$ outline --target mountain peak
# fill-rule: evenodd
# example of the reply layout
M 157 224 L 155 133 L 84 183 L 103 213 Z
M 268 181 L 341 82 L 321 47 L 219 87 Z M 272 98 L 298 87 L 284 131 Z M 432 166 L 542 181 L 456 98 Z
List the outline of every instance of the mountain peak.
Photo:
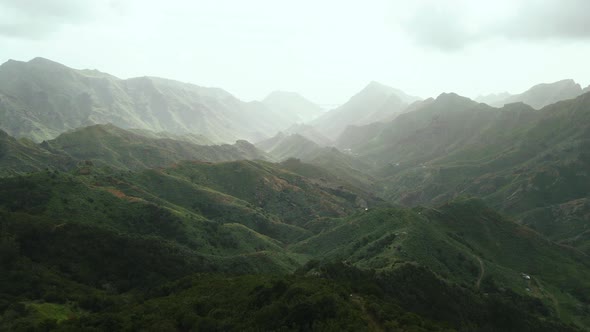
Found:
M 28 61 L 30 63 L 55 63 L 55 62 L 46 58 L 42 57 L 36 57 Z
M 66 66 L 62 64 L 46 58 L 40 57 L 36 57 L 26 62 L 29 64 L 40 65 L 45 66 L 62 67 L 66 67 Z
M 547 89 L 551 88 L 556 89 L 567 89 L 582 90 L 581 86 L 572 79 L 564 79 L 551 83 L 544 83 L 538 84 L 530 88 L 527 92 L 539 89 Z
M 378 91 L 382 92 L 391 93 L 391 94 L 395 93 L 395 89 L 391 87 L 376 81 L 372 81 L 361 91 Z
M 502 108 L 503 110 L 518 111 L 534 111 L 534 108 L 523 102 L 519 101 L 517 102 L 509 103 L 504 105 Z
M 435 100 L 437 102 L 464 102 L 475 103 L 474 101 L 469 98 L 456 94 L 458 93 L 451 92 L 449 93 L 443 93 L 438 96 Z
M 40 57 L 36 57 L 28 61 L 22 61 L 10 59 L 4 63 L 0 66 L 5 69 L 10 70 L 11 73 L 15 74 L 19 71 L 27 68 L 34 70 L 60 69 L 72 69 L 60 63 L 44 58 Z
M 291 123 L 299 123 L 309 121 L 319 116 L 322 112 L 322 108 L 316 104 L 310 101 L 298 93 L 286 91 L 281 91 L 277 90 L 270 93 L 267 97 L 263 99 L 261 103 L 282 116 L 290 120 Z
M 316 104 L 310 101 L 299 93 L 290 91 L 276 90 L 267 95 L 262 101 L 262 103 L 280 103 L 293 102 L 304 103 L 312 105 L 317 106 Z
M 420 97 L 409 95 L 403 91 L 381 83 L 376 81 L 372 81 L 358 94 L 365 94 L 369 93 L 373 94 L 377 93 L 381 94 L 394 95 L 398 97 L 401 101 L 407 104 L 410 104 L 421 99 Z
M 0 68 L 7 70 L 17 70 L 23 66 L 27 64 L 27 63 L 22 61 L 11 59 L 8 60 L 0 65 Z
M 4 63 L 1 65 L 9 65 L 22 63 L 24 62 L 17 60 L 13 59 L 9 59 Z

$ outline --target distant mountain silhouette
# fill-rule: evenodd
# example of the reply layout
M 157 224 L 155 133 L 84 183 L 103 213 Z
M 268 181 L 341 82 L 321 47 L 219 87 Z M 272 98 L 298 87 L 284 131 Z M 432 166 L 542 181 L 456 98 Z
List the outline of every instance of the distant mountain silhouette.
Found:
M 337 108 L 329 111 L 310 123 L 316 127 L 319 131 L 331 139 L 336 139 L 348 125 L 361 125 L 391 119 L 397 114 L 403 111 L 408 105 L 420 99 L 421 98 L 410 96 L 401 91 L 376 82 L 371 82 L 361 91 L 352 97 L 348 102 Z
M 478 101 L 487 103 L 492 106 L 500 107 L 506 104 L 517 102 L 522 102 L 531 106 L 536 109 L 539 109 L 562 100 L 572 99 L 583 93 L 581 86 L 572 79 L 567 79 L 551 83 L 546 83 L 535 85 L 528 90 L 520 94 L 512 95 L 505 98 L 499 98 L 502 94 L 498 95 L 498 99 L 492 100 L 488 95 L 487 100 L 478 100 Z
M 165 131 L 175 134 L 200 134 L 215 142 L 232 142 L 238 139 L 257 140 L 272 136 L 278 131 L 290 126 L 293 122 L 259 102 L 243 102 L 220 88 L 207 88 L 166 79 L 151 77 L 141 77 L 124 80 L 95 70 L 77 70 L 43 58 L 36 58 L 28 62 L 10 60 L 0 66 L 0 113 L 2 117 L 0 127 L 14 137 L 29 137 L 37 141 L 53 138 L 65 131 L 94 124 L 111 123 L 123 128 L 146 129 L 157 132 Z
M 265 98 L 262 102 L 263 104 L 276 113 L 284 117 L 292 123 L 300 123 L 309 121 L 315 119 L 323 113 L 323 109 L 317 105 L 298 94 L 293 92 L 279 91 L 274 91 Z

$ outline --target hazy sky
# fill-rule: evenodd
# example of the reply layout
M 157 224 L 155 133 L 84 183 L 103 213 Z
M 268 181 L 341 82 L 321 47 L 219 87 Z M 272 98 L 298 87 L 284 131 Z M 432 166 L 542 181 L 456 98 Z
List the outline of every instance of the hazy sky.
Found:
M 435 96 L 442 92 L 454 92 L 471 97 L 488 93 L 506 91 L 518 93 L 537 83 L 573 78 L 584 86 L 590 84 L 590 0 L 496 0 L 492 1 L 458 0 L 403 1 L 367 0 L 299 0 L 295 1 L 251 0 L 0 0 L 0 62 L 10 59 L 25 60 L 42 56 L 76 68 L 98 69 L 123 78 L 148 75 L 165 77 L 207 86 L 221 87 L 245 100 L 260 99 L 273 90 L 297 91 L 317 103 L 342 103 L 373 79 L 421 97 Z

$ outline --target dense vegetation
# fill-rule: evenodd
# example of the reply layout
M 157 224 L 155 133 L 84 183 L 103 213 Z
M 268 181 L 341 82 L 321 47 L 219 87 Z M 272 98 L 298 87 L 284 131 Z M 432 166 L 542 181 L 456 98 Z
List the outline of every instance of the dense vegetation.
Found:
M 575 330 L 588 324 L 590 268 L 576 252 L 554 245 L 532 231 L 503 218 L 476 200 L 458 201 L 435 210 L 390 208 L 358 190 L 330 184 L 335 177 L 292 161 L 282 165 L 262 162 L 182 163 L 167 169 L 130 172 L 84 165 L 69 172 L 50 171 L 0 179 L 0 260 L 4 271 L 0 296 L 3 312 L 0 325 L 5 329 L 112 330 L 394 330 L 422 331 L 439 330 Z M 282 167 L 309 173 L 305 178 Z M 320 172 L 314 177 L 325 177 L 324 182 L 313 180 L 313 170 Z M 520 272 L 530 273 L 532 281 L 524 280 Z M 365 203 L 354 209 L 361 196 Z M 519 256 L 508 255 L 513 251 L 524 253 Z
M 382 186 L 374 188 L 385 198 L 408 206 L 441 204 L 462 195 L 481 197 L 492 207 L 543 233 L 554 240 L 586 250 L 588 244 L 583 234 L 586 230 L 587 214 L 584 213 L 587 199 L 590 195 L 590 180 L 588 176 L 590 143 L 590 94 L 586 93 L 574 99 L 562 101 L 536 110 L 522 103 L 506 105 L 499 110 L 453 94 L 443 94 L 433 101 L 424 103 L 419 109 L 400 115 L 395 121 L 376 127 L 371 125 L 354 129 L 353 134 L 360 138 L 350 147 L 361 159 L 373 161 L 372 175 L 381 180 Z M 350 140 L 344 137 L 340 144 L 350 144 Z M 553 218 L 545 218 L 549 213 Z
M 299 124 L 254 145 L 242 140 L 227 146 L 212 143 L 234 137 L 262 138 L 295 117 L 274 116 L 254 132 L 253 122 L 271 109 L 300 109 L 299 119 L 318 116 L 319 108 L 296 95 L 275 92 L 263 103 L 243 103 L 224 92 L 156 78 L 121 80 L 97 71 L 77 71 L 40 58 L 27 63 L 11 62 L 0 67 L 0 125 L 18 139 L 0 129 L 0 330 L 15 331 L 492 331 L 582 331 L 590 329 L 590 176 L 590 94 L 544 106 L 551 102 L 579 95 L 579 87 L 566 83 L 539 87 L 511 99 L 537 102 L 537 110 L 520 102 L 497 109 L 451 93 L 423 101 L 374 82 L 344 105 L 307 124 Z M 96 124 L 120 111 L 116 124 L 141 128 L 126 131 L 114 125 Z M 335 148 L 328 145 L 342 131 Z M 369 125 L 344 128 L 351 123 Z

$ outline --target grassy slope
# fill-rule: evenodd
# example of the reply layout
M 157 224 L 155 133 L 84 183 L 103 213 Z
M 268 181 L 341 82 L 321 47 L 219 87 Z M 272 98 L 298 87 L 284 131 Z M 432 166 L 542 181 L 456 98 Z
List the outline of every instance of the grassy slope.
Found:
M 435 210 L 418 208 L 414 210 L 384 209 L 370 210 L 339 221 L 340 225 L 329 231 L 317 235 L 294 246 L 292 250 L 328 260 L 346 260 L 357 266 L 382 270 L 394 269 L 405 262 L 416 262 L 431 269 L 447 280 L 492 292 L 509 289 L 521 294 L 533 295 L 552 307 L 566 319 L 588 325 L 583 307 L 587 306 L 590 286 L 587 282 L 590 272 L 590 267 L 587 256 L 552 243 L 530 229 L 506 220 L 476 201 L 464 201 L 450 204 Z M 527 282 L 522 278 L 521 273 L 531 274 L 533 282 Z M 480 259 L 485 270 L 482 277 Z
M 431 106 L 406 114 L 390 124 L 390 135 L 386 131 L 380 136 L 389 138 L 384 143 L 375 138 L 366 149 L 366 159 L 377 151 L 382 162 L 388 158 L 396 162 L 382 167 L 377 173 L 385 178 L 380 189 L 385 198 L 407 205 L 439 204 L 462 195 L 469 195 L 484 198 L 489 205 L 511 215 L 557 240 L 568 240 L 572 237 L 556 238 L 552 230 L 563 233 L 560 226 L 566 219 L 558 218 L 553 226 L 546 225 L 547 219 L 539 219 L 544 225 L 536 225 L 536 220 L 530 217 L 532 212 L 552 209 L 567 208 L 567 203 L 589 197 L 590 179 L 586 171 L 590 166 L 590 159 L 587 151 L 590 146 L 589 111 L 590 93 L 571 100 L 563 101 L 536 111 L 522 104 L 508 105 L 499 110 L 454 99 L 456 104 L 437 100 Z M 587 242 L 579 239 L 574 242 L 578 248 L 588 248 Z M 578 224 L 575 229 L 581 233 L 585 230 L 585 226 Z M 556 211 L 555 216 L 565 216 L 567 211 Z M 466 126 L 469 130 L 457 129 L 457 125 Z M 476 128 L 476 134 L 468 134 Z M 407 128 L 401 128 L 405 122 Z
M 147 137 L 124 130 L 112 125 L 94 125 L 63 134 L 53 140 L 47 142 L 41 145 L 57 153 L 63 153 L 78 160 L 90 160 L 100 165 L 107 165 L 113 167 L 132 170 L 166 166 L 182 160 L 220 161 L 246 159 L 265 159 L 264 154 L 248 143 L 242 141 L 232 145 L 204 146 L 178 140 Z
M 25 139 L 17 140 L 11 137 L 4 132 L 0 130 L 0 177 L 10 176 L 26 172 L 35 172 L 48 168 L 53 168 L 63 170 L 75 165 L 75 161 L 68 156 L 55 154 L 48 151 L 30 141 Z
M 267 163 L 238 162 L 221 164 L 183 163 L 174 168 L 133 173 L 106 173 L 98 168 L 85 176 L 51 172 L 2 180 L 0 195 L 3 213 L 0 253 L 16 249 L 17 259 L 0 263 L 12 266 L 7 284 L 13 284 L 32 262 L 40 274 L 50 277 L 40 282 L 25 277 L 9 298 L 3 295 L 4 304 L 20 300 L 26 308 L 13 307 L 16 322 L 33 322 L 37 311 L 25 303 L 57 304 L 62 312 L 72 311 L 75 324 L 102 324 L 112 316 L 103 316 L 104 305 L 129 314 L 138 310 L 164 322 L 162 312 L 154 312 L 149 304 L 140 305 L 135 296 L 145 296 L 145 289 L 196 272 L 223 271 L 245 273 L 261 272 L 270 274 L 291 271 L 313 257 L 338 261 L 343 259 L 364 269 L 376 269 L 385 278 L 391 273 L 405 275 L 404 269 L 415 261 L 437 273 L 425 279 L 425 284 L 413 284 L 408 291 L 415 292 L 436 280 L 443 294 L 478 303 L 477 287 L 500 298 L 539 299 L 539 313 L 529 313 L 533 319 L 553 320 L 559 318 L 585 325 L 583 310 L 587 294 L 588 267 L 579 261 L 575 253 L 551 243 L 530 230 L 507 221 L 478 203 L 471 201 L 454 203 L 437 211 L 426 209 L 410 210 L 375 208 L 334 219 L 318 218 L 297 227 L 282 224 L 279 205 L 258 207 L 249 197 L 279 195 L 295 186 L 313 197 L 321 193 L 303 178 Z M 339 309 L 325 317 L 314 319 L 317 324 L 340 324 L 344 316 L 352 314 L 358 324 L 396 325 L 444 326 L 422 320 L 447 321 L 457 324 L 486 324 L 464 313 L 460 321 L 449 318 L 457 316 L 426 309 L 415 293 L 411 302 L 396 290 L 386 290 L 391 298 L 371 298 L 373 292 L 363 288 L 350 289 L 347 280 L 320 284 L 312 280 L 291 280 L 288 284 L 309 283 L 318 287 L 307 295 L 311 308 L 324 302 L 312 294 L 323 291 L 330 298 L 335 295 L 332 287 L 341 287 L 340 293 L 359 292 L 351 298 L 333 299 Z M 211 291 L 235 293 L 237 298 L 220 296 L 221 306 L 250 304 L 227 284 L 243 289 L 254 280 L 264 281 L 267 276 L 229 280 L 208 275 Z M 194 297 L 176 289 L 169 300 L 152 294 L 154 305 L 176 312 L 176 305 Z M 193 197 L 203 204 L 214 201 L 226 215 L 209 215 L 193 207 Z M 268 310 L 300 310 L 288 298 L 279 295 Z M 243 324 L 261 324 L 259 320 L 242 322 L 213 315 L 207 324 L 229 324 L 237 328 Z M 123 318 L 115 324 L 151 324 L 148 317 L 134 323 Z M 198 293 L 201 300 L 207 298 L 198 282 L 189 294 Z M 405 318 L 405 310 L 416 312 L 425 317 Z M 520 272 L 530 273 L 534 281 L 527 285 Z M 62 286 L 59 293 L 52 292 L 51 280 Z M 77 311 L 78 305 L 95 313 L 88 316 Z M 283 248 L 298 237 L 309 237 L 302 242 Z M 197 314 L 192 325 L 209 316 Z M 262 223 L 274 224 L 270 227 L 253 230 Z M 479 259 L 486 269 L 482 276 L 478 266 Z M 397 300 L 404 309 L 390 309 Z M 515 316 L 515 321 L 523 323 L 524 316 Z M 230 174 L 243 174 L 239 178 L 240 182 Z M 251 315 L 251 320 L 267 316 Z M 182 317 L 169 315 L 175 322 Z M 275 324 L 294 324 L 280 320 Z M 315 324 L 305 319 L 301 324 Z M 79 295 L 83 288 L 88 296 Z M 244 218 L 250 212 L 253 219 Z M 124 301 L 120 296 L 132 296 Z
M 133 292 L 139 287 L 147 287 L 200 271 L 286 273 L 314 257 L 330 260 L 346 260 L 364 269 L 375 269 L 381 273 L 394 272 L 414 262 L 433 270 L 435 280 L 475 292 L 479 289 L 500 297 L 513 296 L 536 299 L 547 308 L 542 315 L 551 320 L 557 318 L 587 326 L 588 280 L 587 258 L 575 251 L 555 245 L 529 229 L 505 220 L 477 202 L 459 202 L 433 210 L 425 209 L 407 210 L 375 208 L 378 201 L 363 193 L 334 182 L 340 177 L 315 166 L 305 167 L 292 161 L 281 165 L 264 162 L 241 161 L 214 164 L 202 162 L 181 162 L 169 168 L 136 172 L 116 171 L 86 164 L 71 173 L 48 171 L 22 177 L 1 179 L 0 193 L 3 227 L 1 249 L 20 253 L 10 284 L 33 262 L 42 275 L 50 276 L 67 290 L 89 287 L 89 293 L 113 292 L 116 299 L 122 290 Z M 26 307 L 9 309 L 33 317 L 38 310 L 28 304 L 44 299 L 48 303 L 63 305 L 59 310 L 76 312 L 76 307 L 63 302 L 64 293 L 55 300 L 51 282 L 24 278 L 21 289 L 38 289 L 37 293 L 3 299 L 4 303 L 19 301 Z M 379 314 L 367 315 L 368 292 L 355 299 L 357 313 L 367 324 Z M 522 271 L 532 275 L 532 281 L 526 282 L 521 275 Z M 417 302 L 411 311 L 427 313 Z M 369 204 L 369 211 L 363 211 L 359 198 Z M 92 268 L 106 263 L 100 275 Z M 389 320 L 381 319 L 377 324 L 384 324 Z M 88 299 L 75 299 L 78 304 Z M 120 252 L 130 253 L 121 258 Z

